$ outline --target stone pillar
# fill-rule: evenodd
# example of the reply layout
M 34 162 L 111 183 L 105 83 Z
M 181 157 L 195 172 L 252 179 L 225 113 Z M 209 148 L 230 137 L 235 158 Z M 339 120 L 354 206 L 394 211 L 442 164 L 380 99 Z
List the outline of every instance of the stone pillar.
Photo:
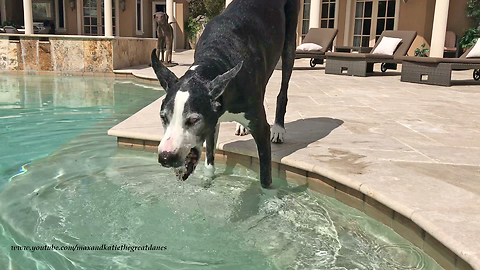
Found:
M 446 32 L 447 28 L 448 13 L 449 7 L 449 0 L 436 0 L 435 9 L 431 42 L 430 57 L 443 57 Z
M 169 23 L 171 22 L 175 22 L 174 5 L 174 1 L 172 0 L 166 0 L 166 12 L 169 17 Z
M 311 0 L 310 8 L 309 27 L 310 28 L 320 28 L 320 22 L 321 4 L 321 0 Z
M 24 10 L 24 19 L 25 33 L 26 35 L 30 35 L 33 34 L 33 23 L 32 4 L 32 0 L 23 0 Z
M 226 0 L 225 3 L 225 8 L 229 6 L 228 5 L 234 0 Z
M 104 35 L 108 37 L 113 37 L 113 32 L 112 13 L 112 0 L 104 0 L 104 4 L 105 26 L 105 31 Z
M 173 30 L 174 35 L 172 47 L 174 51 L 176 48 L 176 32 L 177 26 L 176 28 L 175 5 L 174 7 L 175 3 L 174 0 L 166 0 L 166 12 L 169 18 L 168 22 L 171 23 Z

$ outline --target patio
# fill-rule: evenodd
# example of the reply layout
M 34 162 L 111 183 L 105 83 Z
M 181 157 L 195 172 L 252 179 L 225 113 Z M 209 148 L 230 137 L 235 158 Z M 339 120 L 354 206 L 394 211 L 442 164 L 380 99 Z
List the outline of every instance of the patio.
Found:
M 272 145 L 273 159 L 279 165 L 274 167 L 274 175 L 292 180 L 300 184 L 305 184 L 364 212 L 389 226 L 429 254 L 446 269 L 480 269 L 480 126 L 479 87 L 474 85 L 457 85 L 450 87 L 441 87 L 400 82 L 399 72 L 393 71 L 365 78 L 331 75 L 326 75 L 322 66 L 311 70 L 307 60 L 297 60 L 290 84 L 286 123 L 287 134 L 285 143 L 281 145 Z M 155 151 L 156 145 L 163 133 L 158 115 L 161 100 L 158 100 L 110 130 L 109 135 L 119 137 L 119 145 Z M 218 148 L 228 164 L 230 159 L 236 154 L 238 164 L 258 170 L 256 149 L 251 136 L 239 137 L 233 135 L 235 123 L 223 123 L 220 133 Z M 269 123 L 273 122 L 276 98 L 280 87 L 281 71 L 275 71 L 268 85 L 265 103 Z M 181 77 L 193 61 L 193 51 L 174 53 L 173 60 L 180 64 L 170 69 Z M 130 74 L 143 80 L 157 81 L 152 69 L 145 66 L 131 69 L 113 71 L 121 78 Z M 458 81 L 473 79 L 470 72 L 455 72 L 452 78 Z

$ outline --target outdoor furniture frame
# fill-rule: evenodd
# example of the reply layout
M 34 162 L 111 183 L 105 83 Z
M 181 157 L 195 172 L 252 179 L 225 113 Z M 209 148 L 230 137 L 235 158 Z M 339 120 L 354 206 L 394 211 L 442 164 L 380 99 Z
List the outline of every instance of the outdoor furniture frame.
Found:
M 476 82 L 480 80 L 480 58 L 466 58 L 466 56 L 473 47 L 468 50 L 459 58 L 445 58 L 423 57 L 399 57 L 396 59 L 403 61 L 402 65 L 401 82 L 409 82 L 445 86 L 451 86 L 452 84 L 451 75 L 454 70 L 473 70 L 473 78 Z
M 373 73 L 373 68 L 375 63 L 382 63 L 382 72 L 384 72 L 388 69 L 396 69 L 396 64 L 402 62 L 394 57 L 406 55 L 417 34 L 416 31 L 391 31 L 387 30 L 382 32 L 382 34 L 372 50 L 372 53 L 384 37 L 389 37 L 400 38 L 403 40 L 395 51 L 394 55 L 385 55 L 368 53 L 352 53 L 330 52 L 326 53 L 327 64 L 325 70 L 325 74 L 349 75 L 366 77 L 369 74 Z
M 327 51 L 332 48 L 333 41 L 337 34 L 338 30 L 335 28 L 310 28 L 302 43 L 314 43 L 318 45 L 322 46 L 322 50 L 309 52 L 301 51 L 296 50 L 295 59 L 306 58 L 311 58 L 310 65 L 312 68 L 316 66 L 316 64 L 323 64 L 324 62 L 326 50 Z

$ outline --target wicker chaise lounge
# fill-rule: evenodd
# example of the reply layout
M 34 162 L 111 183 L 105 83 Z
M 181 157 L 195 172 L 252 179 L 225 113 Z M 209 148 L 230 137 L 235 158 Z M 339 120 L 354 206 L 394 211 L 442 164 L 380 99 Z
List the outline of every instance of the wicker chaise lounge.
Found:
M 310 62 L 310 66 L 314 68 L 316 64 L 323 64 L 325 57 L 325 53 L 332 47 L 333 41 L 337 34 L 338 30 L 335 28 L 311 28 L 308 32 L 303 41 L 303 44 L 308 43 L 312 43 L 318 45 L 323 48 L 319 50 L 309 51 L 305 51 L 297 50 L 295 57 L 296 59 L 305 58 L 311 58 Z
M 385 72 L 387 68 L 396 68 L 396 64 L 402 61 L 394 58 L 406 55 L 417 34 L 416 31 L 387 31 L 383 31 L 379 39 L 370 53 L 352 53 L 330 52 L 326 53 L 327 62 L 325 72 L 327 74 L 350 75 L 364 77 L 373 72 L 374 63 L 382 63 L 382 71 Z M 391 38 L 399 38 L 401 41 L 394 51 L 393 55 L 374 54 L 374 52 L 384 37 Z
M 469 70 L 473 69 L 473 77 L 475 81 L 480 81 L 480 58 L 467 58 L 468 53 L 472 50 L 473 46 L 468 50 L 459 58 L 445 58 L 423 57 L 398 57 L 397 59 L 402 61 L 402 66 L 401 81 L 405 82 L 409 82 L 445 86 L 451 86 L 452 84 L 451 75 L 453 70 Z

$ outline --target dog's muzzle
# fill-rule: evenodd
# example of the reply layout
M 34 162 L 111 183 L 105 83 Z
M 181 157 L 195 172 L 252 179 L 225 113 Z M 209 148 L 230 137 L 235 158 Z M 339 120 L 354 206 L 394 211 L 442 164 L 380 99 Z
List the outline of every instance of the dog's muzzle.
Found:
M 174 153 L 166 151 L 160 152 L 158 156 L 158 161 L 162 166 L 167 167 L 173 167 L 176 175 L 180 179 L 184 181 L 192 174 L 195 169 L 200 157 L 200 153 L 199 150 L 195 148 L 191 148 L 189 152 L 185 158 L 182 158 L 178 153 Z
M 162 151 L 164 152 L 159 153 L 158 157 L 158 161 L 162 166 L 167 167 L 180 167 L 183 163 L 183 162 L 178 154 L 179 153 L 174 153 L 166 151 Z

